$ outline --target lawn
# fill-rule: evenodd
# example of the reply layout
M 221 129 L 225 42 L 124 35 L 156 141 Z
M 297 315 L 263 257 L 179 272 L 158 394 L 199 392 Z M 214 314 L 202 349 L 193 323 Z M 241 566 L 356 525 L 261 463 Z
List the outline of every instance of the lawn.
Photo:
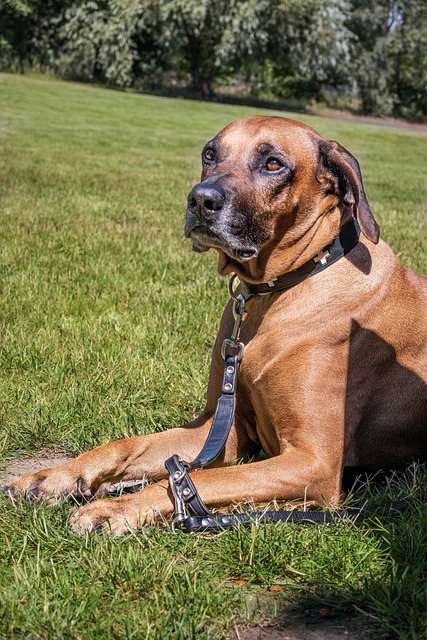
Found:
M 146 96 L 44 78 L 0 75 L 1 328 L 0 455 L 5 459 L 46 450 L 78 453 L 116 438 L 157 431 L 189 421 L 204 404 L 211 347 L 227 295 L 227 284 L 216 275 L 216 255 L 194 255 L 182 235 L 186 195 L 199 176 L 199 148 L 223 125 L 241 116 L 255 113 L 254 109 Z M 0 638 L 26 639 L 221 638 L 243 622 L 278 621 L 290 601 L 302 610 L 327 609 L 329 619 L 362 617 L 375 636 L 416 640 L 427 634 L 427 504 L 425 467 L 419 466 L 403 478 L 393 478 L 382 490 L 369 485 L 352 499 L 380 506 L 391 499 L 405 500 L 406 510 L 379 515 L 363 523 L 339 522 L 326 526 L 267 525 L 213 535 L 173 536 L 167 526 L 152 526 L 137 535 L 115 540 L 104 534 L 78 538 L 66 526 L 74 506 L 64 502 L 54 507 L 29 503 L 14 507 L 0 496 Z M 370 203 L 385 237 L 405 264 L 427 274 L 427 247 L 425 215 L 427 176 L 427 134 L 414 131 L 295 115 L 329 138 L 338 140 L 359 158 Z

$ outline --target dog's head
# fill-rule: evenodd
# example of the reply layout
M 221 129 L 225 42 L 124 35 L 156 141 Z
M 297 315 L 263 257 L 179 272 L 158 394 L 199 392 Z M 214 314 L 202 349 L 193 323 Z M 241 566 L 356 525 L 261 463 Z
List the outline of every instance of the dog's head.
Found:
M 313 256 L 331 241 L 345 218 L 352 214 L 358 218 L 363 233 L 371 242 L 378 243 L 379 230 L 368 205 L 357 160 L 346 150 L 337 143 L 326 140 L 308 126 L 285 118 L 255 116 L 239 120 L 229 125 L 207 143 L 202 152 L 202 181 L 193 188 L 188 197 L 185 234 L 192 239 L 194 251 L 202 252 L 215 247 L 219 252 L 219 271 L 223 274 L 233 271 L 252 281 L 273 277 L 295 268 Z

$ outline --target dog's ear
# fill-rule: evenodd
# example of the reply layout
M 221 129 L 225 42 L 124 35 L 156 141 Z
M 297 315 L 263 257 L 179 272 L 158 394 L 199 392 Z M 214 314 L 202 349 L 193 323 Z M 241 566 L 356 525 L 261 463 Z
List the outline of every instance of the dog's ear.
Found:
M 359 164 L 356 158 L 342 146 L 334 141 L 321 140 L 319 144 L 318 181 L 325 185 L 327 192 L 333 191 L 344 205 L 352 209 L 359 222 L 363 234 L 371 241 L 376 244 L 379 240 L 380 231 L 371 211 L 366 196 L 363 185 Z

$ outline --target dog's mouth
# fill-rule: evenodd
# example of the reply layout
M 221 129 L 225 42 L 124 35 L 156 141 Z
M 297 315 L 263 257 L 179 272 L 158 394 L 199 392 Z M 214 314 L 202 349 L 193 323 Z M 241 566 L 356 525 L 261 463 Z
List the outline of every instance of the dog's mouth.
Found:
M 206 252 L 212 248 L 217 249 L 223 252 L 230 258 L 239 262 L 246 262 L 255 257 L 259 251 L 258 247 L 247 245 L 239 241 L 239 239 L 234 237 L 223 237 L 214 231 L 210 226 L 199 221 L 191 223 L 187 222 L 185 229 L 185 237 L 190 238 L 193 243 L 193 251 L 199 253 Z M 228 236 L 231 234 L 223 234 Z

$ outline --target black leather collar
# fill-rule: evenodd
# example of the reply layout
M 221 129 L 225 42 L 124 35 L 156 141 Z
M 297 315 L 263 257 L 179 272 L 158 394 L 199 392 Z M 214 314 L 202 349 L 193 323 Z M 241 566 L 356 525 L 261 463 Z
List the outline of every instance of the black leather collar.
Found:
M 265 294 L 288 289 L 317 274 L 336 262 L 354 248 L 359 241 L 360 229 L 358 221 L 352 216 L 342 227 L 334 240 L 314 257 L 295 270 L 282 275 L 269 282 L 257 283 L 255 284 L 249 283 L 239 278 L 246 294 L 250 295 Z

